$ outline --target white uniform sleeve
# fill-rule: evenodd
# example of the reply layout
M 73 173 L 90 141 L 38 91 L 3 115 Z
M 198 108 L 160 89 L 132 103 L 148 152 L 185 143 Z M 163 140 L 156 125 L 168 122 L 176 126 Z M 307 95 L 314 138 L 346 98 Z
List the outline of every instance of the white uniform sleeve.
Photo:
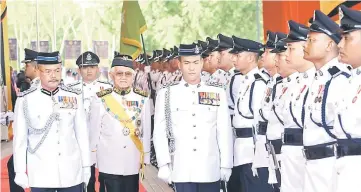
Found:
M 14 169 L 16 173 L 25 173 L 26 171 L 27 153 L 27 149 L 28 145 L 27 142 L 28 132 L 24 113 L 23 106 L 24 98 L 22 97 L 18 97 L 16 102 L 14 114 L 14 121 L 13 128 L 14 132 L 13 145 Z
M 253 97 L 251 105 L 252 105 L 254 119 L 253 126 L 255 128 L 257 127 L 260 116 L 259 113 L 260 108 L 261 110 L 262 105 L 262 101 L 264 97 L 265 91 L 267 87 L 266 83 L 265 83 L 262 81 L 257 81 L 255 84 L 254 90 L 253 93 Z
M 82 160 L 82 163 L 83 167 L 88 167 L 92 165 L 91 162 L 89 140 L 89 130 L 88 130 L 86 118 L 83 102 L 78 102 L 78 107 L 76 111 L 75 120 L 75 127 L 74 127 L 77 140 L 80 148 Z M 78 96 L 76 100 L 81 101 L 82 97 L 83 96 Z
M 158 94 L 157 96 L 155 109 L 154 122 L 153 142 L 157 158 L 158 167 L 161 167 L 167 164 L 171 163 L 171 160 L 169 152 L 168 140 L 166 130 L 165 109 L 165 93 L 166 89 L 161 89 Z
M 231 125 L 230 117 L 229 113 L 227 100 L 225 91 L 223 90 L 219 91 L 220 97 L 220 106 L 218 107 L 217 114 L 217 139 L 220 152 L 221 162 L 221 167 L 224 168 L 232 168 L 233 166 L 233 131 Z

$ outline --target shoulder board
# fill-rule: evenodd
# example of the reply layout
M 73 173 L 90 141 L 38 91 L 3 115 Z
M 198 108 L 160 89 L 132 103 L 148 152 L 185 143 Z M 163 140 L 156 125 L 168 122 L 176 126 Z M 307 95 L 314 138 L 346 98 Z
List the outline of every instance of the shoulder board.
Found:
M 239 72 L 235 72 L 234 75 L 234 76 L 238 75 L 242 75 L 242 73 L 238 71 Z
M 60 86 L 60 90 L 61 89 L 65 91 L 74 93 L 78 95 L 82 94 L 81 93 L 81 90 L 79 89 L 68 86 L 61 84 Z
M 165 88 L 171 86 L 178 85 L 179 83 L 179 81 L 175 81 L 177 82 L 172 82 L 164 84 L 162 88 Z
M 65 85 L 69 87 L 75 86 L 81 83 L 79 82 L 81 81 L 76 81 L 78 82 L 75 82 Z
M 100 91 L 95 94 L 100 98 L 111 93 L 112 93 L 113 89 L 111 88 L 107 88 L 109 89 L 105 89 Z
M 350 76 L 349 74 L 339 69 L 337 66 L 334 66 L 329 69 L 328 70 L 328 71 L 332 77 L 338 77 L 336 76 L 342 75 L 346 77 L 347 78 L 351 77 Z
M 218 83 L 214 82 L 207 82 L 206 85 L 216 87 L 223 88 L 223 84 Z
M 148 92 L 137 88 L 134 88 L 133 91 L 138 94 L 144 97 L 148 97 L 149 93 L 148 95 Z
M 19 97 L 23 97 L 28 94 L 35 91 L 36 89 L 37 91 L 37 86 L 31 86 L 30 88 L 24 91 L 19 93 L 17 96 Z
M 283 78 L 280 76 L 276 78 L 276 82 L 281 81 Z
M 108 84 L 108 85 L 112 85 L 112 84 L 106 81 L 102 81 L 98 80 L 99 83 Z
M 347 69 L 351 71 L 352 69 L 352 67 L 348 65 L 347 68 Z
M 266 82 L 260 74 L 256 73 L 254 75 L 256 81 L 263 81 L 265 84 Z

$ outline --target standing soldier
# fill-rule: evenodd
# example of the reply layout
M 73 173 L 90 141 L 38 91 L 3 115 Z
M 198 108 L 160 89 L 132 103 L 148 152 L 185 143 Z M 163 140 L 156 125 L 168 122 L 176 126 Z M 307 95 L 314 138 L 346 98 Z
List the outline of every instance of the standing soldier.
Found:
M 224 72 L 220 69 L 218 69 L 218 68 L 220 61 L 220 53 L 217 51 L 215 51 L 216 46 L 217 48 L 218 42 L 217 40 L 214 40 L 209 37 L 207 37 L 207 48 L 209 51 L 209 66 L 212 70 L 213 69 L 210 73 L 209 80 L 208 78 L 207 82 L 212 83 L 220 83 L 220 79 Z
M 336 169 L 337 174 L 336 179 L 336 192 L 353 191 L 358 191 L 361 186 L 357 175 L 361 170 L 360 162 L 361 156 L 361 145 L 360 113 L 360 99 L 358 99 L 361 87 L 361 59 L 360 55 L 361 43 L 361 11 L 352 10 L 342 5 L 341 6 L 339 12 L 340 21 L 342 32 L 342 39 L 338 45 L 340 49 L 339 58 L 340 62 L 349 64 L 353 67 L 352 72 L 352 77 L 348 84 L 348 89 L 342 102 L 338 107 L 334 127 L 335 125 L 335 133 L 338 139 Z M 345 86 L 343 83 L 339 86 Z
M 117 192 L 123 191 L 126 192 L 139 192 L 139 177 L 143 178 L 144 170 L 144 164 L 150 164 L 150 159 L 151 113 L 148 98 L 148 94 L 138 89 L 132 87 L 135 73 L 133 69 L 132 61 L 130 56 L 122 56 L 113 59 L 110 76 L 114 82 L 114 88 L 105 89 L 97 93 L 98 99 L 92 101 L 91 108 L 90 130 L 91 132 L 91 151 L 96 154 L 96 161 L 99 171 L 99 180 L 102 182 L 100 191 Z
M 240 78 L 238 83 L 240 84 L 235 101 L 235 105 L 233 122 L 234 130 L 236 137 L 234 145 L 234 165 L 233 174 L 234 176 L 239 175 L 239 181 L 232 183 L 235 186 L 230 186 L 230 191 L 239 191 L 238 186 L 240 186 L 243 192 L 254 192 L 261 191 L 266 192 L 272 190 L 272 186 L 267 183 L 267 173 L 263 173 L 260 172 L 258 176 L 255 176 L 252 171 L 252 163 L 254 156 L 254 150 L 256 139 L 256 135 L 255 130 L 256 126 L 254 116 L 254 112 L 259 111 L 263 94 L 266 88 L 266 82 L 261 76 L 257 65 L 259 53 L 263 46 L 262 44 L 251 40 L 238 38 L 233 36 L 234 47 L 231 51 L 231 53 L 236 54 L 237 59 L 234 66 L 243 74 Z M 260 175 L 265 174 L 265 176 Z
M 25 59 L 21 62 L 26 64 L 25 65 L 25 76 L 31 80 L 30 85 L 33 86 L 39 86 L 40 84 L 39 74 L 39 70 L 37 65 L 35 59 L 36 58 L 38 53 L 35 51 L 26 48 L 24 49 L 25 53 Z M 9 160 L 7 164 L 9 180 L 10 192 L 22 192 L 25 190 L 22 188 L 14 182 L 15 176 L 14 166 L 13 155 L 12 155 Z M 26 90 L 22 90 L 20 91 L 24 91 Z
M 99 69 L 98 65 L 100 61 L 99 57 L 93 52 L 87 51 L 82 54 L 77 58 L 76 63 L 78 66 L 78 72 L 81 76 L 82 80 L 68 85 L 70 87 L 82 90 L 82 101 L 86 112 L 87 122 L 89 122 L 90 110 L 90 104 L 93 99 L 97 97 L 96 94 L 98 91 L 112 87 L 113 86 L 109 83 L 98 80 L 99 74 Z M 95 192 L 95 184 L 96 180 L 95 175 L 95 163 L 96 157 L 92 153 L 91 179 L 90 177 L 89 183 L 87 187 L 87 192 Z
M 303 191 L 305 167 L 306 160 L 303 154 L 303 136 L 304 106 L 308 93 L 308 89 L 314 79 L 315 69 L 313 63 L 310 62 L 304 59 L 303 46 L 306 42 L 308 31 L 307 27 L 291 20 L 288 21 L 289 29 L 289 33 L 286 39 L 283 41 L 287 43 L 287 50 L 285 53 L 286 61 L 286 65 L 288 65 L 299 72 L 298 78 L 296 83 L 289 86 L 290 92 L 291 93 L 290 98 L 285 104 L 283 112 L 284 122 L 284 128 L 285 128 L 283 136 L 282 155 L 281 167 L 282 183 L 281 192 L 301 192 Z
M 304 135 L 303 136 L 304 152 L 307 160 L 306 165 L 304 192 L 334 191 L 335 175 L 334 169 L 336 157 L 335 150 L 336 137 L 334 133 L 333 125 L 337 118 L 334 111 L 339 104 L 346 90 L 348 82 L 347 78 L 348 74 L 342 70 L 345 66 L 338 61 L 338 49 L 337 45 L 341 39 L 339 32 L 340 28 L 335 22 L 317 9 L 314 13 L 313 20 L 308 37 L 307 42 L 304 47 L 304 58 L 314 63 L 316 70 L 315 78 L 309 90 L 309 94 L 306 100 L 305 109 Z
M 218 87 L 208 85 L 201 81 L 200 76 L 203 65 L 201 57 L 201 51 L 196 44 L 187 45 L 181 44 L 179 48 L 180 62 L 180 68 L 184 78 L 178 83 L 168 85 L 159 91 L 157 99 L 155 118 L 154 142 L 157 158 L 159 170 L 158 177 L 167 182 L 174 182 L 176 191 L 179 192 L 220 192 L 220 180 L 228 181 L 233 163 L 233 136 L 229 118 L 225 91 Z
M 52 53 L 38 53 L 36 60 L 39 68 L 40 86 L 33 86 L 28 90 L 21 93 L 17 101 L 15 109 L 14 128 L 14 163 L 16 175 L 15 182 L 20 186 L 24 188 L 30 187 L 32 192 L 38 192 L 49 191 L 82 192 L 84 187 L 83 183 L 87 184 L 91 175 L 90 170 L 91 163 L 89 145 L 89 138 L 85 115 L 81 96 L 79 91 L 65 86 L 59 86 L 61 78 L 61 64 L 59 52 Z

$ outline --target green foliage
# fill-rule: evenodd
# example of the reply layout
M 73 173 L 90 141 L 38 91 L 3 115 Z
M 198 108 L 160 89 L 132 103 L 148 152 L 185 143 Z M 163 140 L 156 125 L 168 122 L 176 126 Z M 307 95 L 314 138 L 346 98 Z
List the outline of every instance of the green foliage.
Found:
M 234 35 L 243 38 L 247 38 L 255 40 L 263 39 L 262 18 L 261 1 L 248 0 L 236 1 L 175 1 L 153 0 L 139 2 L 147 23 L 148 29 L 144 34 L 145 43 L 147 52 L 150 52 L 155 49 L 168 48 L 172 47 L 181 43 L 190 43 L 199 40 L 205 41 L 206 37 L 216 38 L 217 34 L 221 33 L 229 36 Z M 122 1 L 104 1 L 76 0 L 70 1 L 44 0 L 38 2 L 39 40 L 49 40 L 52 51 L 59 50 L 63 52 L 64 44 L 64 40 L 82 40 L 82 51 L 92 50 L 92 40 L 105 40 L 109 41 L 109 57 L 113 57 L 113 50 L 119 50 Z M 23 48 L 30 47 L 30 41 L 37 40 L 36 5 L 35 1 L 8 1 L 8 8 L 9 38 L 17 38 L 19 43 L 19 56 L 23 57 Z M 260 10 L 257 13 L 257 3 Z M 52 45 L 55 39 L 56 45 Z

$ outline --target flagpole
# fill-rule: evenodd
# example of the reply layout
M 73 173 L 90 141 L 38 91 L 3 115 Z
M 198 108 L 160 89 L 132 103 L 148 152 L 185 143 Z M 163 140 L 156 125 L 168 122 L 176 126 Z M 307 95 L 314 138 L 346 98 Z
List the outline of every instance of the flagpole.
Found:
M 152 100 L 153 100 L 153 104 L 155 105 L 155 97 L 154 90 L 152 88 L 150 73 L 148 73 L 147 78 L 148 86 L 151 93 L 150 95 Z M 143 47 L 144 57 L 146 65 L 146 66 L 150 66 L 150 64 L 148 60 L 148 58 L 145 47 L 144 38 L 142 33 L 141 35 L 142 45 Z

